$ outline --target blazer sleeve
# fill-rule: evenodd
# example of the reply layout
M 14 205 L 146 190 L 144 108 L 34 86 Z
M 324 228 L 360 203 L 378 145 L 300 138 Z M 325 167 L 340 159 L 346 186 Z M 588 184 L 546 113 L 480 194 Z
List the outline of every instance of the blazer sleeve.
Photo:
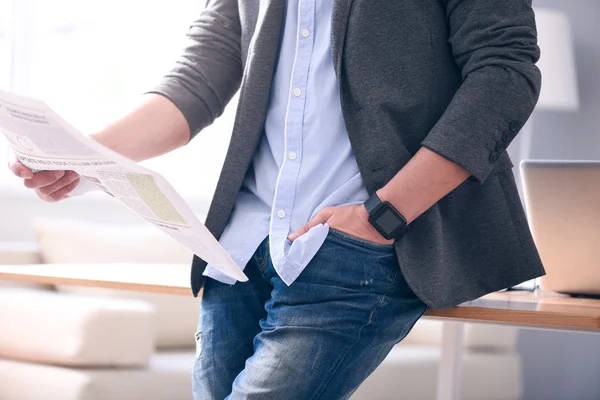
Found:
M 449 30 L 449 41 L 454 58 L 461 71 L 463 82 L 442 116 L 421 144 L 427 148 L 465 168 L 474 178 L 483 183 L 506 148 L 528 119 L 536 104 L 541 86 L 541 74 L 536 66 L 540 53 L 537 43 L 537 35 L 534 14 L 530 0 L 442 0 L 445 6 Z
M 190 128 L 191 138 L 221 115 L 225 107 L 238 89 L 242 78 L 241 43 L 241 27 L 237 0 L 209 0 L 205 9 L 191 26 L 187 32 L 188 43 L 174 67 L 157 86 L 148 92 L 163 95 L 173 102 L 184 115 Z

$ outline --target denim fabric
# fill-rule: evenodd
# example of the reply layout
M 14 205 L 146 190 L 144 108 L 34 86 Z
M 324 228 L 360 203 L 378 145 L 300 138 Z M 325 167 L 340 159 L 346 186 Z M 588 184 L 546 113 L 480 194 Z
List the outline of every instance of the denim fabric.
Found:
M 347 399 L 367 376 L 380 364 L 394 345 L 404 338 L 428 307 L 412 291 L 402 277 L 393 246 L 374 244 L 331 229 L 325 242 L 292 286 L 287 286 L 277 274 L 269 256 L 268 239 L 261 244 L 245 269 L 249 282 L 230 285 L 208 278 L 205 284 L 198 336 L 199 351 L 194 368 L 193 387 L 195 400 L 267 400 L 284 399 L 288 400 Z

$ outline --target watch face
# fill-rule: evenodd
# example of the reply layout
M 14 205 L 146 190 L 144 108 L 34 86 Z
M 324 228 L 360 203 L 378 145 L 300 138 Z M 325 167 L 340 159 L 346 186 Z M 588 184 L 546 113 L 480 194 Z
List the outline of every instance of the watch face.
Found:
M 381 214 L 376 217 L 375 222 L 380 228 L 389 234 L 393 233 L 396 228 L 405 222 L 399 218 L 394 212 L 386 208 L 381 213 Z

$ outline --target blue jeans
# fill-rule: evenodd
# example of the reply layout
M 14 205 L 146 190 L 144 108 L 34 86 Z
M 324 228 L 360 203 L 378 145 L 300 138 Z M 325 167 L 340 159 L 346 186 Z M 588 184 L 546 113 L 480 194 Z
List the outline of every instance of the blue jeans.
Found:
M 205 284 L 197 339 L 201 346 L 194 366 L 193 389 L 195 400 L 280 400 L 347 399 L 383 360 L 395 344 L 402 340 L 428 307 L 416 297 L 403 278 L 392 245 L 375 244 L 332 230 L 320 250 L 294 283 L 289 287 L 277 276 L 268 253 L 268 238 L 262 243 L 245 269 L 249 282 L 227 285 L 208 278 Z

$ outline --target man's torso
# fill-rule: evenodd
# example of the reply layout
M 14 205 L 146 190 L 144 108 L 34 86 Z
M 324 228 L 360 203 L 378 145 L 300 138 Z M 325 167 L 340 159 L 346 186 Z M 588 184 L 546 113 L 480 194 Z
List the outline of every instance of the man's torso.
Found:
M 349 141 L 342 114 L 330 43 L 332 10 L 332 0 L 291 0 L 286 3 L 285 21 L 282 30 L 281 46 L 272 85 L 264 133 L 248 174 L 245 179 L 228 224 L 220 238 L 220 242 L 240 267 L 245 266 L 260 243 L 268 234 L 272 261 L 276 271 L 287 284 L 292 284 L 321 246 L 328 232 L 328 226 L 317 226 L 291 244 L 286 237 L 305 224 L 320 210 L 325 207 L 364 202 L 368 196 Z M 233 280 L 209 265 L 204 274 L 224 282 L 233 284 Z
M 537 75 L 532 61 L 536 56 L 535 33 L 530 3 L 520 0 L 500 4 L 487 0 L 408 0 L 399 2 L 379 0 L 333 0 L 331 26 L 331 50 L 345 128 L 367 193 L 371 193 L 385 185 L 412 157 L 425 141 L 455 156 L 453 161 L 485 179 L 484 183 L 468 180 L 413 222 L 411 231 L 395 245 L 402 273 L 417 295 L 432 307 L 447 307 L 543 274 L 543 269 L 532 239 L 511 171 L 512 163 L 504 150 L 520 129 L 533 107 Z M 241 34 L 240 55 L 244 70 L 237 115 L 230 148 L 206 223 L 216 237 L 221 237 L 263 136 L 284 17 L 283 0 L 215 0 L 227 7 L 238 7 Z M 192 285 L 196 294 L 202 284 L 201 274 L 204 264 L 196 258 L 192 274 Z M 499 24 L 508 33 L 501 35 L 483 22 Z M 496 57 L 488 48 L 503 54 Z

